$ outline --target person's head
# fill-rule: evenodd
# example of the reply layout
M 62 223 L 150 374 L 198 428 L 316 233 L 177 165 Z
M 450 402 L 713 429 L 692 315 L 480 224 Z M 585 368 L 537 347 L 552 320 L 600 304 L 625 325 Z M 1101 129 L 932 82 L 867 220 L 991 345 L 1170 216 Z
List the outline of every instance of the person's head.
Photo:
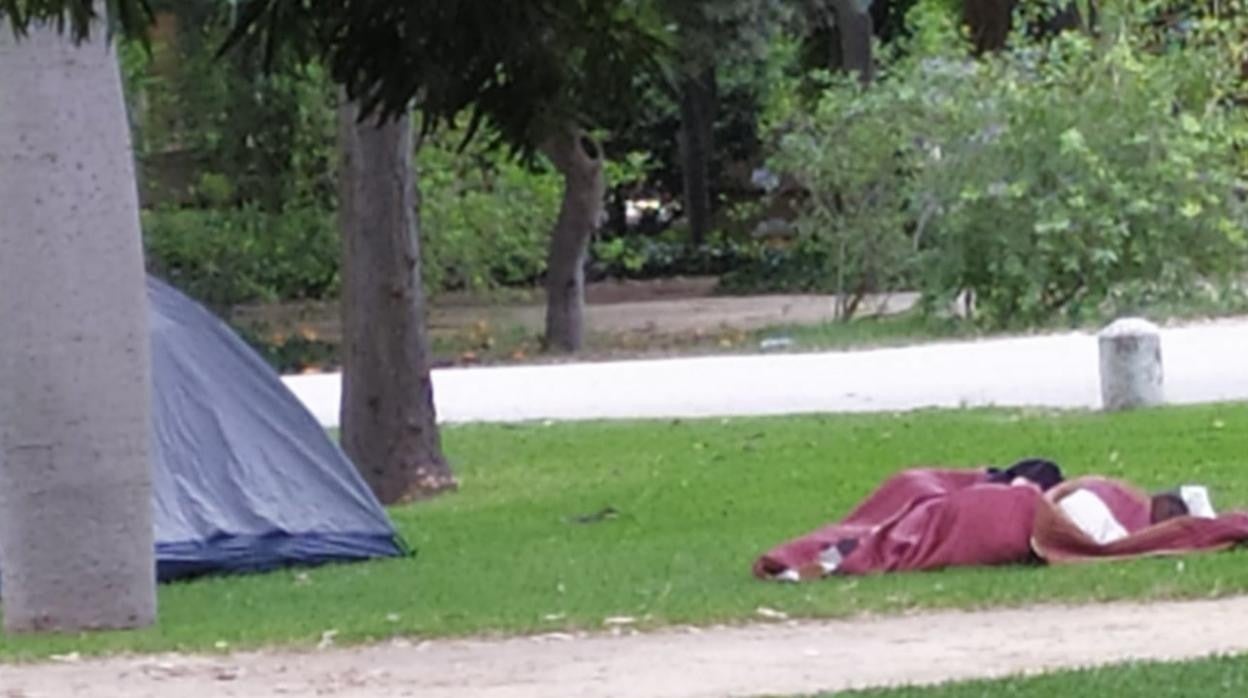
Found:
M 1189 509 L 1186 502 L 1178 492 L 1171 491 L 1154 494 L 1151 499 L 1150 521 L 1154 524 L 1189 514 Z
M 1042 459 L 1024 459 L 1004 470 L 993 468 L 988 469 L 989 482 L 1005 484 L 1014 484 L 1020 477 L 1032 483 L 1042 491 L 1046 491 L 1059 484 L 1064 480 L 1060 467 L 1054 462 Z

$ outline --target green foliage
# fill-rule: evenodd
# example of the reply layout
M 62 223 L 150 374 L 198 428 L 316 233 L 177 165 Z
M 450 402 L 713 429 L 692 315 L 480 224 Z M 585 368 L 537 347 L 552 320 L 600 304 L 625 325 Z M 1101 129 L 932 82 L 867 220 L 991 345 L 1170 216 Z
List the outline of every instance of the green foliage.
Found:
M 592 246 L 591 274 L 595 277 L 607 277 L 619 279 L 649 279 L 679 276 L 717 276 L 751 263 L 761 254 L 761 247 L 756 244 L 717 237 L 701 245 L 691 246 L 672 231 L 659 237 L 636 236 L 618 237 L 597 241 Z
M 773 165 L 795 178 L 808 193 L 798 222 L 799 248 L 820 248 L 828 285 L 839 297 L 841 316 L 849 319 L 865 293 L 897 288 L 907 281 L 915 260 L 914 244 L 908 228 L 908 202 L 913 199 L 912 180 L 907 175 L 914 154 L 907 143 L 925 121 L 925 107 L 909 85 L 889 80 L 865 90 L 854 76 L 822 76 L 827 86 L 812 112 L 794 115 L 788 132 L 782 139 Z
M 334 87 L 323 69 L 315 63 L 283 60 L 263 72 L 254 57 L 236 54 L 218 58 L 215 53 L 230 27 L 229 5 L 215 2 L 193 2 L 176 5 L 177 33 L 174 43 L 157 42 L 148 61 L 131 49 L 124 52 L 128 91 L 134 111 L 136 151 L 149 176 L 148 197 L 160 201 L 192 202 L 207 206 L 255 204 L 273 212 L 293 204 L 327 207 L 334 203 L 334 183 L 336 123 Z M 179 166 L 195 174 L 180 176 Z
M 487 291 L 500 286 L 533 284 L 546 268 L 545 248 L 562 196 L 562 178 L 541 163 L 531 168 L 500 154 L 477 148 L 461 153 L 456 149 L 462 133 L 448 132 L 426 138 L 416 155 L 421 195 L 421 237 L 424 280 L 428 289 Z
M 201 301 L 219 309 L 246 302 L 324 298 L 338 291 L 339 236 L 331 214 L 314 208 L 290 208 L 278 213 L 268 213 L 253 206 L 239 209 L 159 209 L 143 213 L 143 228 L 149 270 Z
M 210 651 L 220 641 L 235 651 L 270 645 L 314 646 L 329 629 L 343 645 L 391 638 L 600 630 L 608 616 L 633 615 L 642 627 L 755 621 L 760 605 L 801 617 L 843 617 L 933 609 L 1226 596 L 1248 591 L 1244 551 L 1187 556 L 1180 575 L 1172 558 L 1051 567 L 1019 566 L 827 580 L 800 586 L 758 582 L 748 573 L 752 559 L 772 546 L 843 515 L 894 471 L 920 463 L 971 467 L 1042 454 L 1062 464 L 1069 475 L 1096 474 L 1125 478 L 1152 492 L 1194 479 L 1210 487 L 1220 510 L 1248 504 L 1243 433 L 1248 429 L 1248 406 L 1217 405 L 1115 414 L 983 410 L 768 418 L 470 426 L 445 429 L 443 439 L 463 485 L 456 495 L 389 510 L 393 521 L 419 555 L 390 561 L 218 578 L 161 587 L 159 625 L 138 632 L 0 637 L 0 657 L 166 651 Z M 608 507 L 619 513 L 596 523 L 577 522 Z
M 819 236 L 801 236 L 793 244 L 785 246 L 759 245 L 753 255 L 735 265 L 721 276 L 717 289 L 721 293 L 742 295 L 764 293 L 835 293 L 839 291 L 838 280 L 835 274 L 830 273 L 831 265 L 828 248 Z
M 474 115 L 468 134 L 475 134 L 477 124 L 489 123 L 505 145 L 531 155 L 555 125 L 577 120 L 591 126 L 603 112 L 616 112 L 629 106 L 637 72 L 659 69 L 667 52 L 665 28 L 653 2 L 638 0 L 549 0 L 501 3 L 496 0 L 459 0 L 455 3 L 367 1 L 344 3 L 292 3 L 281 0 L 239 0 L 236 26 L 227 43 L 264 54 L 267 62 L 287 49 L 319 56 L 350 97 L 360 101 L 363 112 L 392 117 L 415 109 L 422 114 L 423 133 L 452 122 L 467 111 Z
M 951 79 L 926 72 L 926 86 L 940 85 L 948 101 L 934 111 L 935 133 L 920 132 L 930 143 L 918 177 L 923 204 L 939 208 L 923 246 L 924 289 L 930 301 L 943 302 L 966 290 L 973 293 L 982 322 L 996 327 L 1032 324 L 1060 315 L 1077 320 L 1104 310 L 1129 309 L 1145 302 L 1191 298 L 1201 282 L 1225 283 L 1245 268 L 1244 223 L 1236 148 L 1245 134 L 1242 115 L 1224 103 L 1230 67 L 1221 51 L 1196 50 L 1150 53 L 1131 34 L 1121 35 L 1102 48 L 1069 33 L 1042 52 L 1011 54 L 975 67 L 971 74 Z
M 229 201 L 236 184 L 216 173 L 202 173 L 196 191 L 205 208 L 160 207 L 144 214 L 145 243 L 151 269 L 200 300 L 221 308 L 248 302 L 332 298 L 338 291 L 339 235 L 331 209 L 295 202 L 274 213 L 254 203 L 235 208 Z M 428 292 L 463 290 L 486 292 L 502 286 L 531 285 L 545 270 L 545 246 L 562 191 L 561 178 L 544 168 L 531 169 L 501 154 L 479 148 L 459 153 L 457 134 L 449 132 L 425 140 L 417 154 L 422 200 L 421 218 L 423 277 Z
M 96 0 L 0 0 L 0 16 L 17 36 L 23 36 L 32 23 L 47 20 L 56 21 L 59 31 L 63 32 L 67 29 L 76 41 L 84 40 L 98 20 L 100 7 Z M 149 25 L 151 13 L 147 0 L 105 0 L 103 9 L 110 22 L 109 32 L 119 30 L 128 36 L 142 40 Z
M 1189 300 L 1202 289 L 1222 285 L 1247 267 L 1239 146 L 1246 134 L 1243 114 L 1230 103 L 1239 78 L 1220 23 L 1191 35 L 1182 50 L 1166 50 L 1131 16 L 1100 43 L 1071 32 L 1039 44 L 1017 37 L 1014 51 L 980 61 L 969 60 L 948 12 L 935 2 L 919 4 L 912 15 L 913 35 L 905 49 L 886 64 L 882 79 L 865 92 L 849 81 L 831 81 L 810 114 L 790 113 L 776 164 L 799 179 L 810 195 L 798 224 L 804 237 L 824 244 L 838 287 L 847 292 L 909 280 L 920 284 L 929 310 L 945 309 L 956 296 L 971 293 L 979 323 L 992 327 L 1035 325 L 1060 317 L 1075 321 L 1156 302 Z

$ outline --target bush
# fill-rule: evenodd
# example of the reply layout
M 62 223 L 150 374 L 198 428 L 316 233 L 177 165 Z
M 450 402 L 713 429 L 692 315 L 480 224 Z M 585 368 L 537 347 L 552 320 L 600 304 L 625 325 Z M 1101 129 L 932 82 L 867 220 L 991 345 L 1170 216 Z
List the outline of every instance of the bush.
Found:
M 497 154 L 456 152 L 449 135 L 427 142 L 418 152 L 421 199 L 421 241 L 425 288 L 432 293 L 449 290 L 487 291 L 501 286 L 532 285 L 544 271 L 547 238 L 559 205 L 562 184 L 558 176 L 541 168 L 529 168 Z M 279 213 L 269 213 L 254 205 L 240 208 L 160 208 L 144 213 L 145 241 L 150 269 L 200 300 L 219 308 L 250 302 L 331 298 L 338 292 L 340 251 L 339 236 L 334 213 L 323 208 L 292 206 Z
M 431 289 L 485 291 L 501 286 L 532 285 L 545 271 L 547 243 L 562 197 L 562 179 L 544 165 L 527 166 L 500 153 L 477 150 L 461 153 L 456 149 L 458 133 L 450 132 L 425 141 L 416 156 L 420 175 L 422 251 L 426 286 Z
M 801 115 L 783 138 L 773 166 L 793 176 L 808 193 L 797 222 L 798 250 L 821 249 L 822 255 L 807 253 L 804 257 L 823 266 L 810 269 L 824 277 L 822 287 L 839 295 L 839 315 L 847 320 L 865 294 L 898 288 L 908 282 L 910 269 L 916 259 L 909 229 L 909 204 L 913 197 L 913 179 L 909 176 L 915 151 L 911 143 L 924 118 L 924 103 L 906 81 L 885 81 L 864 90 L 852 77 L 822 77 L 828 85 L 810 113 Z
M 960 85 L 963 92 L 943 134 L 935 138 L 919 182 L 924 196 L 940 206 L 924 251 L 924 288 L 930 301 L 945 302 L 963 291 L 972 292 L 982 323 L 994 326 L 1034 324 L 1060 315 L 1074 320 L 1158 301 L 1185 300 L 1204 282 L 1227 282 L 1244 267 L 1244 211 L 1237 192 L 1239 171 L 1235 152 L 1241 117 L 1221 101 L 1226 59 L 1218 52 L 1190 47 L 1182 52 L 1150 53 L 1128 34 L 1101 50 L 1082 37 L 1066 36 L 1043 51 L 1023 52 L 981 65 Z
M 695 247 L 675 237 L 684 237 L 683 231 L 654 237 L 639 236 L 617 237 L 594 242 L 591 248 L 590 278 L 639 279 L 652 279 L 679 276 L 717 276 L 752 263 L 759 254 L 759 246 L 753 243 L 717 238 Z
M 1046 43 L 1029 43 L 1018 37 L 1015 50 L 983 61 L 969 60 L 949 16 L 920 3 L 906 54 L 887 63 L 879 82 L 864 91 L 848 80 L 831 80 L 810 114 L 789 115 L 776 166 L 796 176 L 810 194 L 798 224 L 804 241 L 822 246 L 841 292 L 911 281 L 920 285 L 929 311 L 946 307 L 957 296 L 970 292 L 978 322 L 995 328 L 1028 325 L 1186 298 L 1198 288 L 1225 283 L 1246 267 L 1243 205 L 1237 152 L 1245 120 L 1228 98 L 1238 81 L 1237 67 L 1218 43 L 1193 35 L 1182 50 L 1160 49 L 1138 22 L 1100 44 L 1071 33 Z
M 804 237 L 787 247 L 760 246 L 752 257 L 721 276 L 717 289 L 720 293 L 733 294 L 776 293 L 833 293 L 837 291 L 836 279 L 828 274 L 830 264 L 826 247 L 809 237 Z
M 267 213 L 253 207 L 238 209 L 159 209 L 143 213 L 144 236 L 149 270 L 201 301 L 219 309 L 247 302 L 327 298 L 338 292 L 340 247 L 339 238 L 332 214 L 313 208 L 293 208 L 280 213 Z

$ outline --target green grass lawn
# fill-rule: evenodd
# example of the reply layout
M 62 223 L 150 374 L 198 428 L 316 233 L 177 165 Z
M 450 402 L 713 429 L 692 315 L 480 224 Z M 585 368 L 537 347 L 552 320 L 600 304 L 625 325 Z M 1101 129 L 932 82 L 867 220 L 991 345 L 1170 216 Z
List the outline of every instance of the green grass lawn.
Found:
M 19 659 L 73 651 L 86 653 L 314 644 L 329 630 L 341 644 L 402 635 L 428 636 L 596 629 L 610 616 L 635 616 L 641 625 L 750 621 L 761 605 L 797 616 L 828 617 L 923 608 L 1003 606 L 1042 602 L 1215 596 L 1248 591 L 1248 556 L 1236 552 L 1192 557 L 1180 571 L 1171 559 L 1072 567 L 979 569 L 826 581 L 798 586 L 758 582 L 748 572 L 754 556 L 777 543 L 839 517 L 893 471 L 915 464 L 1003 464 L 1031 454 L 1052 457 L 1070 472 L 1123 476 L 1152 489 L 1194 480 L 1209 484 L 1220 507 L 1248 503 L 1248 405 L 1220 405 L 1112 415 L 1013 411 L 930 411 L 891 415 L 465 427 L 446 429 L 445 443 L 464 485 L 459 493 L 391 512 L 396 523 L 419 554 L 413 558 L 162 586 L 159 627 L 136 632 L 48 638 L 0 638 L 0 659 Z M 619 514 L 586 524 L 579 520 L 609 507 Z
M 1198 661 L 1171 663 L 1134 663 L 1077 671 L 1067 671 L 1031 677 L 1018 677 L 1000 680 L 961 682 L 929 687 L 912 687 L 826 694 L 840 698 L 1069 698 L 1081 696 L 1148 696 L 1152 698 L 1240 698 L 1248 693 L 1248 657 L 1217 657 Z

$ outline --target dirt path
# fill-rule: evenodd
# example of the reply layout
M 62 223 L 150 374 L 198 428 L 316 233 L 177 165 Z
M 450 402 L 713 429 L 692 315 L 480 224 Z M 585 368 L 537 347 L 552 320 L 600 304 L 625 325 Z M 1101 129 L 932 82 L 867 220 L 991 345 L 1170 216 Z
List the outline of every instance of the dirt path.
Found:
M 358 649 L 328 649 L 315 652 L 248 654 L 216 658 L 169 656 L 0 667 L 0 696 L 7 698 L 59 698 L 63 696 L 125 696 L 129 698 L 186 698 L 308 696 L 395 698 L 402 696 L 495 698 L 560 697 L 663 698 L 783 695 L 903 683 L 926 683 L 1145 659 L 1172 660 L 1248 651 L 1248 602 L 1248 598 L 1144 605 L 1126 604 L 1008 610 L 974 613 L 951 612 L 837 622 L 787 622 L 731 628 L 677 629 L 645 634 L 534 637 L 497 640 L 398 642 Z
M 587 288 L 587 319 L 591 332 L 602 334 L 645 333 L 669 335 L 728 328 L 747 331 L 782 325 L 811 325 L 835 321 L 835 296 L 807 294 L 744 296 L 715 296 L 713 278 L 688 278 L 638 282 L 618 281 L 596 283 Z M 485 324 L 497 330 L 521 329 L 535 334 L 543 328 L 545 307 L 540 295 L 513 303 L 489 303 L 467 296 L 447 296 L 432 304 L 429 320 L 430 331 L 436 335 L 451 335 Z M 242 324 L 290 333 L 308 329 L 322 339 L 337 341 L 341 335 L 337 304 L 321 302 L 296 302 L 239 307 L 232 318 Z M 918 298 L 913 292 L 868 297 L 861 311 L 864 315 L 902 312 L 912 307 Z

